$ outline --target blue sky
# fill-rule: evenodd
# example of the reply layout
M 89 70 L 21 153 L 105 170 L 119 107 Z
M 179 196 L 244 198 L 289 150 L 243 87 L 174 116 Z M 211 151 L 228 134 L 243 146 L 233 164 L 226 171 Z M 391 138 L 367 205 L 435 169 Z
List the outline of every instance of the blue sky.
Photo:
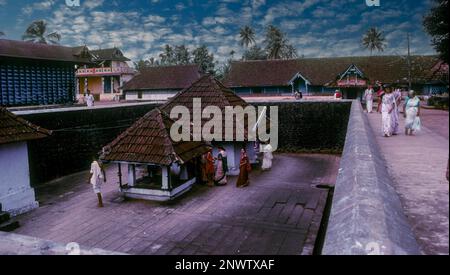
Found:
M 362 48 L 360 43 L 363 33 L 373 25 L 384 32 L 388 43 L 387 48 L 383 54 L 406 54 L 406 33 L 411 32 L 413 54 L 435 54 L 430 44 L 430 37 L 424 32 L 421 22 L 423 17 L 429 10 L 432 4 L 432 0 L 381 0 L 381 7 L 368 7 L 365 0 L 308 0 L 298 1 L 282 0 L 278 1 L 264 0 L 184 0 L 80 0 L 81 7 L 68 7 L 63 0 L 0 0 L 0 31 L 5 32 L 8 39 L 19 39 L 30 22 L 37 19 L 44 19 L 48 22 L 50 31 L 58 31 L 62 36 L 61 44 L 71 46 L 87 44 L 92 49 L 116 46 L 121 48 L 128 57 L 134 60 L 158 55 L 164 44 L 185 44 L 192 47 L 205 43 L 220 61 L 227 59 L 231 50 L 237 51 L 235 57 L 241 56 L 243 50 L 239 43 L 238 28 L 248 24 L 256 30 L 258 43 L 262 43 L 265 26 L 273 24 L 281 28 L 297 49 L 299 54 L 308 57 L 369 55 L 368 51 Z

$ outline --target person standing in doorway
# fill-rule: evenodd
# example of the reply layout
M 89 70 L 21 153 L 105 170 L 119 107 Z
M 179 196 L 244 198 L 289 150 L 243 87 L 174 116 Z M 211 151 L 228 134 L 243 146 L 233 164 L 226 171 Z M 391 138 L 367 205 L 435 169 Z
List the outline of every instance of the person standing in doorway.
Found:
M 103 203 L 102 199 L 101 190 L 102 181 L 106 183 L 106 177 L 105 172 L 103 168 L 103 165 L 93 157 L 93 161 L 91 164 L 90 174 L 90 178 L 89 182 L 93 187 L 94 192 L 97 196 L 98 200 L 98 207 L 103 207 Z
M 374 91 L 372 87 L 373 86 L 367 86 L 369 87 L 365 90 L 364 97 L 364 98 L 366 102 L 366 108 L 368 113 L 372 113 L 373 109 L 373 97 Z

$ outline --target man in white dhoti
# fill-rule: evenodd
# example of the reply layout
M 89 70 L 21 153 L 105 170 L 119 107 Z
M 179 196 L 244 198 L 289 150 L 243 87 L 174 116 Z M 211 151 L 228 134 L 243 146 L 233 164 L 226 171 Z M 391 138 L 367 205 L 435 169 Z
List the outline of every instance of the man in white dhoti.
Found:
M 269 142 L 268 144 L 261 144 L 261 152 L 263 152 L 263 159 L 261 168 L 263 171 L 268 170 L 270 170 L 272 166 L 273 153 L 273 147 L 272 147 Z
M 94 192 L 95 193 L 97 194 L 98 202 L 98 207 L 103 207 L 102 197 L 101 192 L 101 188 L 102 180 L 106 183 L 106 179 L 104 171 L 101 164 L 97 161 L 96 162 L 95 158 L 91 164 L 90 174 L 91 174 L 89 183 L 92 184 Z
M 372 113 L 373 109 L 373 97 L 374 91 L 372 87 L 373 86 L 368 86 L 368 87 L 365 91 L 364 96 L 366 103 L 366 108 L 368 113 Z
M 88 107 L 90 107 L 94 106 L 94 101 L 95 101 L 94 97 L 90 92 L 88 89 L 87 94 L 85 98 L 85 101 Z

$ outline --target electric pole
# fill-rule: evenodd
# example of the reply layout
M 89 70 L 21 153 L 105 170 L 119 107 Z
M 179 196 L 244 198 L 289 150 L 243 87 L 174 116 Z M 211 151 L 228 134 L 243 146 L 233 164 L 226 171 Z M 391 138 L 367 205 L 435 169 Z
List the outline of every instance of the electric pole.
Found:
M 407 33 L 407 39 L 408 55 L 407 59 L 408 65 L 408 86 L 409 92 L 412 88 L 411 71 L 411 63 L 410 46 L 410 35 L 411 34 Z

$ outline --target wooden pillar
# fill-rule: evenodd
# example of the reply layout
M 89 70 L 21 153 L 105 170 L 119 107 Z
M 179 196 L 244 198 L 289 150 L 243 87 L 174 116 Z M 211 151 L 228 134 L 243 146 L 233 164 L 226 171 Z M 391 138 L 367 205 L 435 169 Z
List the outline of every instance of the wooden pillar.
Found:
M 130 187 L 134 186 L 136 182 L 136 178 L 135 165 L 133 164 L 129 164 L 128 167 L 128 184 Z
M 165 190 L 169 190 L 169 170 L 168 166 L 162 166 L 162 189 Z
M 106 93 L 105 92 L 105 77 L 103 76 L 101 77 L 102 87 L 102 94 Z
M 121 191 L 122 189 L 122 176 L 121 165 L 122 164 L 118 163 L 118 172 L 119 184 Z

